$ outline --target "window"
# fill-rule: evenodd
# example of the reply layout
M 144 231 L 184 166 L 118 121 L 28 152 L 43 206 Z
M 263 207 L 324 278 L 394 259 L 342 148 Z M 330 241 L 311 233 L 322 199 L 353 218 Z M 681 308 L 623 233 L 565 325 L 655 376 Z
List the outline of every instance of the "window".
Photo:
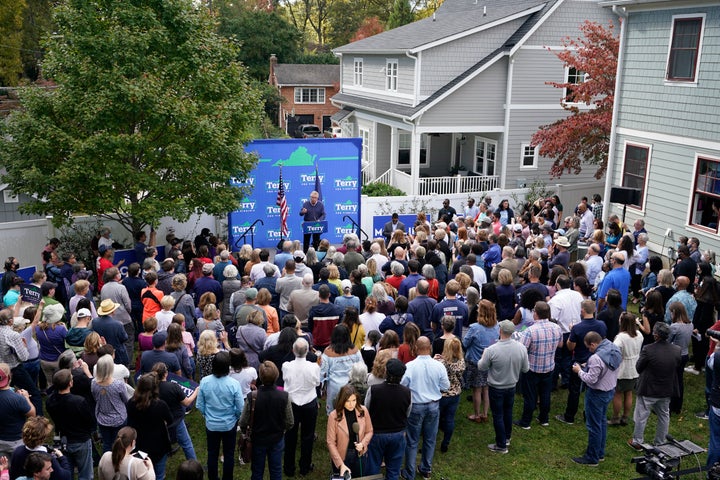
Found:
M 412 140 L 412 133 L 398 132 L 398 165 L 403 166 L 410 166 L 410 155 Z M 427 155 L 428 147 L 428 138 L 427 134 L 421 134 L 420 149 L 420 166 L 428 166 L 428 159 Z
M 8 204 L 11 203 L 19 203 L 19 197 L 11 191 L 7 189 L 3 190 L 3 197 L 4 203 Z
M 386 63 L 386 90 L 396 92 L 398 87 L 398 59 L 388 59 Z
M 364 166 L 370 162 L 369 155 L 369 141 L 370 133 L 368 129 L 360 128 L 359 131 L 359 135 L 362 141 L 362 145 L 361 150 L 362 155 L 361 160 Z
M 586 74 L 585 73 L 573 67 L 568 67 L 566 71 L 566 83 L 574 85 L 578 85 L 584 83 Z M 567 103 L 571 103 L 575 102 L 573 91 L 572 87 L 566 87 L 564 90 L 564 101 Z
M 666 79 L 672 81 L 695 82 L 699 63 L 702 30 L 704 17 L 690 17 L 677 16 L 673 18 L 673 25 L 667 67 L 667 72 Z
M 691 212 L 690 225 L 698 226 L 711 229 L 717 234 L 718 228 L 718 214 L 720 207 L 720 159 L 712 159 L 699 157 L 697 160 L 697 164 L 692 201 Z
M 294 93 L 294 102 L 297 104 L 305 103 L 320 104 L 325 104 L 325 88 L 306 88 L 296 87 Z
M 538 152 L 538 147 L 533 147 L 528 144 L 521 144 L 521 168 L 537 168 Z
M 625 187 L 640 189 L 640 205 L 634 205 L 642 210 L 644 201 L 647 175 L 647 171 L 650 155 L 650 147 L 646 146 L 631 144 L 627 143 L 625 147 L 624 163 L 622 179 L 622 186 Z
M 358 86 L 363 86 L 363 58 L 354 58 L 353 79 L 353 85 Z
M 494 141 L 482 138 L 475 138 L 475 160 L 474 171 L 482 175 L 486 175 L 491 176 L 495 175 L 495 166 L 497 143 Z

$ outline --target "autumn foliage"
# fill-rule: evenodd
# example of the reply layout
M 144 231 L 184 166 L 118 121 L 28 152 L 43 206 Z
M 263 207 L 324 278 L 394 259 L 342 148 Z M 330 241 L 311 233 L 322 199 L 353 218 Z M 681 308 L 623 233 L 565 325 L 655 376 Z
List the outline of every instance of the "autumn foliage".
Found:
M 352 38 L 350 42 L 354 42 L 383 32 L 384 28 L 378 17 L 373 16 L 365 19 Z
M 566 118 L 541 127 L 533 136 L 531 140 L 532 145 L 539 146 L 539 155 L 555 159 L 550 172 L 551 176 L 558 177 L 567 172 L 577 174 L 581 172 L 583 163 L 597 165 L 596 178 L 601 178 L 606 171 L 609 147 L 619 44 L 619 40 L 614 34 L 614 27 L 612 22 L 606 27 L 597 23 L 586 21 L 580 28 L 583 34 L 582 38 L 574 39 L 566 38 L 563 42 L 564 50 L 555 53 L 567 66 L 585 74 L 585 81 L 579 84 L 546 82 L 557 88 L 567 88 L 568 95 L 562 99 L 561 106 L 572 113 Z M 591 109 L 579 109 L 581 104 L 592 105 Z

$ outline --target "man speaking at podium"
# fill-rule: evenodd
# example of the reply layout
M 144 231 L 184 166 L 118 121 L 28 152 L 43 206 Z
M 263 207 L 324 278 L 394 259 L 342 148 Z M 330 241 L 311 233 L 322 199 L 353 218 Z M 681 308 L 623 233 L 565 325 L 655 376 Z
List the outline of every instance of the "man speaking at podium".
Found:
M 325 220 L 326 216 L 323 204 L 319 199 L 319 193 L 316 191 L 312 191 L 309 200 L 304 202 L 302 208 L 299 213 L 303 218 L 305 222 L 321 221 Z M 320 240 L 320 233 L 303 233 L 303 248 L 306 253 L 309 247 L 310 237 L 312 234 L 312 245 L 317 250 Z

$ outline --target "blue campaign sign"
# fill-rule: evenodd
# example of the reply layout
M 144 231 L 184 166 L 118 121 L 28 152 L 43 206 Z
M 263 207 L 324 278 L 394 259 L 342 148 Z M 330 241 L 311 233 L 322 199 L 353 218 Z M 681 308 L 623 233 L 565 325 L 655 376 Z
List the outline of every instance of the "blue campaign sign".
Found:
M 391 215 L 384 215 L 380 216 L 373 216 L 373 231 L 372 238 L 378 238 L 383 237 L 383 233 L 384 225 L 391 220 Z M 414 224 L 417 219 L 416 215 L 398 215 L 398 220 L 405 225 L 407 234 L 414 235 Z
M 228 216 L 230 242 L 234 251 L 239 250 L 243 243 L 251 243 L 260 248 L 275 247 L 281 238 L 281 208 L 277 204 L 281 166 L 284 191 L 288 209 L 287 227 L 288 231 L 287 239 L 302 239 L 303 234 L 302 227 L 303 218 L 299 213 L 303 203 L 308 200 L 311 192 L 316 189 L 317 178 L 326 215 L 327 231 L 321 235 L 332 243 L 341 243 L 345 234 L 356 232 L 351 219 L 359 225 L 361 185 L 360 172 L 361 140 L 356 138 L 328 139 L 256 140 L 245 146 L 246 151 L 258 153 L 259 161 L 255 169 L 249 173 L 247 180 L 231 179 L 231 183 L 238 186 L 251 187 L 251 191 Z M 247 232 L 252 226 L 254 236 Z

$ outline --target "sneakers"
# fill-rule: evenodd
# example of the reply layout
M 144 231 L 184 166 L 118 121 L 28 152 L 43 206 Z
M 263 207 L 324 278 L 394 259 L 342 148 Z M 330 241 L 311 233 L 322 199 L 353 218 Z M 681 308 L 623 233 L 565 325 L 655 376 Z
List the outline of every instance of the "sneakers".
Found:
M 517 426 L 525 430 L 530 430 L 531 428 L 531 426 L 522 424 L 520 420 L 515 420 L 514 422 L 513 420 L 513 425 Z
M 569 425 L 573 425 L 574 423 L 574 421 L 567 420 L 564 414 L 559 414 L 555 416 L 555 419 L 561 422 L 562 423 Z
M 547 421 L 542 421 L 538 418 L 536 419 L 541 426 L 545 427 L 549 426 L 549 422 Z
M 620 417 L 612 417 L 611 419 L 607 420 L 607 425 L 614 426 L 619 426 L 621 425 L 621 421 Z
M 687 374 L 688 373 L 695 375 L 699 375 L 701 372 L 697 370 L 692 366 L 688 366 L 684 368 L 684 370 Z
M 419 472 L 421 477 L 425 480 L 429 480 L 431 477 L 431 472 Z
M 698 419 L 707 420 L 709 419 L 708 413 L 705 411 L 699 411 L 701 412 L 697 412 L 695 415 Z
M 642 445 L 634 440 L 633 438 L 629 438 L 627 442 L 628 446 L 633 449 L 637 451 L 642 451 L 643 449 Z
M 596 467 L 599 465 L 598 462 L 593 461 L 584 456 L 582 457 L 576 457 L 572 458 L 573 462 L 582 465 Z
M 488 445 L 489 450 L 493 452 L 502 454 L 506 454 L 509 452 L 508 451 L 507 447 L 503 448 L 500 447 L 493 443 Z

